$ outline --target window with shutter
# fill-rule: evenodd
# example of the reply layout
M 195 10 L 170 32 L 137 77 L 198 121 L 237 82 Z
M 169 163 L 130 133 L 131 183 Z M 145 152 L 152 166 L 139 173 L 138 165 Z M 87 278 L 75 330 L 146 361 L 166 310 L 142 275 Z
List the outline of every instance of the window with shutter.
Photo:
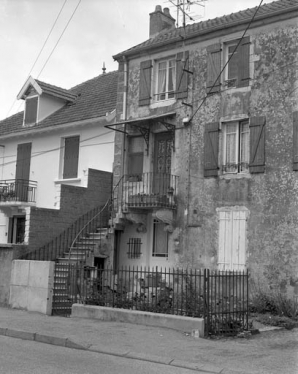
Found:
M 249 86 L 250 74 L 250 66 L 249 62 L 250 50 L 250 37 L 244 37 L 238 46 L 239 40 L 237 40 L 224 44 L 224 64 L 227 64 L 225 69 L 224 76 L 224 84 L 225 88 L 233 88 Z
M 176 98 L 179 99 L 183 99 L 187 98 L 188 94 L 188 73 L 185 71 L 189 69 L 189 52 L 187 51 L 185 52 L 181 52 L 177 54 L 176 65 L 177 69 L 176 70 Z
M 218 251 L 218 266 L 219 270 L 244 270 L 246 263 L 246 230 L 248 211 L 244 210 L 232 210 L 220 211 L 219 214 L 219 231 L 218 240 L 219 244 Z
M 251 117 L 249 125 L 250 131 L 250 158 L 249 169 L 250 173 L 263 173 L 265 170 L 265 129 L 266 117 Z
M 293 170 L 296 171 L 298 170 L 298 113 L 297 111 L 293 113 Z
M 64 154 L 63 175 L 63 179 L 76 178 L 77 178 L 78 173 L 78 169 L 79 149 L 80 140 L 79 136 L 73 136 L 64 139 Z
M 249 129 L 249 124 L 248 119 L 244 121 L 237 121 L 229 122 L 222 124 L 223 135 L 222 138 L 222 148 L 223 152 L 222 156 L 222 169 L 223 173 L 246 173 L 250 170 L 248 169 L 249 163 L 249 136 L 250 138 Z
M 219 138 L 219 122 L 213 122 L 206 125 L 205 129 L 204 144 L 204 177 L 218 176 L 218 160 Z
M 38 102 L 38 98 L 36 95 L 35 97 L 31 97 L 26 99 L 25 106 L 25 110 L 24 125 L 27 126 L 35 124 L 37 121 L 37 116 Z
M 220 42 L 213 45 L 208 47 L 207 48 L 207 94 L 212 94 L 220 91 L 221 84 L 220 83 L 221 61 L 221 51 L 222 51 Z
M 144 151 L 144 141 L 143 137 L 131 137 L 129 140 L 128 164 L 128 174 L 129 176 L 137 179 L 138 181 L 142 180 L 143 169 Z
M 152 60 L 148 60 L 146 61 L 141 62 L 140 68 L 140 72 L 139 93 L 139 105 L 141 106 L 148 105 L 150 104 L 151 96 L 151 82 L 152 64 Z

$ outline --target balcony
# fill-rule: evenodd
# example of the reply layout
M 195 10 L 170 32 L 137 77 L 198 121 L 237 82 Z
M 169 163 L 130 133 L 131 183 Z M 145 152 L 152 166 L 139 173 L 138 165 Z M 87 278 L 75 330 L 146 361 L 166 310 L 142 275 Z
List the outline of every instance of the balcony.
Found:
M 37 182 L 28 180 L 20 179 L 10 179 L 8 180 L 0 180 L 0 204 L 5 203 L 5 205 L 19 205 L 22 203 L 36 203 L 36 196 Z
M 148 173 L 144 173 L 140 175 L 127 175 L 124 177 L 123 190 L 123 205 L 124 209 L 162 209 L 160 208 L 176 209 L 176 205 L 177 187 L 178 177 L 170 174 Z

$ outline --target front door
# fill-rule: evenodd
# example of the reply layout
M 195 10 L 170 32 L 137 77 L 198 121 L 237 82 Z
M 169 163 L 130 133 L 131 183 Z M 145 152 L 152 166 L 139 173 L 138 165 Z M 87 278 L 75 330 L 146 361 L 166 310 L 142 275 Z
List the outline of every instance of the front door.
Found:
M 167 132 L 165 133 L 157 133 L 155 136 L 154 161 L 154 168 L 153 191 L 154 193 L 160 195 L 166 195 L 170 184 L 171 165 L 172 153 L 172 143 L 173 141 L 171 133 Z
M 28 191 L 30 175 L 31 151 L 31 143 L 25 143 L 21 144 L 18 144 L 17 153 L 16 169 L 15 180 L 15 191 L 17 199 L 21 201 L 27 201 L 28 197 Z

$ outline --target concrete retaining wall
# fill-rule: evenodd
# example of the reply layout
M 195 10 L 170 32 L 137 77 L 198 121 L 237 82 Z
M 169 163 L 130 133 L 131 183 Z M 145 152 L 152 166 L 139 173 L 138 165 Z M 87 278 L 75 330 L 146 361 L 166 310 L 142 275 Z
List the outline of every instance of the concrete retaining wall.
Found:
M 169 328 L 190 333 L 194 330 L 198 330 L 200 337 L 204 337 L 204 318 L 194 318 L 179 316 L 130 310 L 121 309 L 97 306 L 77 304 L 73 304 L 72 309 L 71 317 L 76 317 L 96 319 L 103 321 L 112 321 L 130 323 L 158 327 Z
M 51 315 L 52 309 L 52 301 L 54 277 L 54 262 L 38 261 L 32 261 L 14 260 L 12 264 L 9 305 L 13 308 L 24 309 L 30 311 L 34 311 L 49 315 Z

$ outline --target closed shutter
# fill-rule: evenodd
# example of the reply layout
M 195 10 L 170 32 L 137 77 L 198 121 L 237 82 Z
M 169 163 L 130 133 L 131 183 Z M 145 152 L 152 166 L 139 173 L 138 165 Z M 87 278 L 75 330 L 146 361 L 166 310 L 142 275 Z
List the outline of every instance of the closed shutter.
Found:
M 64 160 L 63 177 L 63 179 L 74 178 L 78 177 L 77 176 L 78 167 L 79 149 L 79 136 L 72 136 L 74 137 L 65 138 Z
M 24 124 L 26 125 L 35 124 L 37 121 L 37 113 L 38 101 L 38 97 L 35 97 L 31 98 L 27 98 L 26 100 L 25 113 L 25 117 Z
M 16 172 L 15 179 L 18 180 L 24 180 L 28 181 L 30 178 L 30 171 L 31 157 L 31 153 L 32 143 L 21 143 L 23 144 L 18 144 L 17 151 Z
M 187 72 L 182 69 L 184 69 L 188 70 L 189 68 L 189 53 L 187 50 L 185 53 L 181 52 L 177 54 L 176 65 L 176 98 L 178 99 L 182 99 L 187 98 L 188 94 L 188 74 Z
M 217 43 L 208 47 L 207 48 L 207 94 L 216 93 L 220 91 L 220 83 L 221 61 L 221 43 Z
M 297 111 L 293 113 L 293 170 L 296 171 L 298 170 L 298 113 Z
M 204 142 L 204 177 L 217 176 L 218 174 L 218 159 L 219 137 L 219 122 L 214 122 L 206 124 Z
M 251 117 L 250 122 L 250 162 L 249 167 L 250 173 L 263 173 L 265 170 L 265 129 L 266 117 Z
M 219 212 L 219 234 L 218 241 L 219 239 L 218 260 L 218 270 L 244 270 L 246 263 L 246 231 L 247 211 L 225 211 L 223 212 Z
M 231 269 L 240 271 L 245 269 L 246 257 L 246 212 L 244 211 L 233 211 L 232 214 L 233 215 L 232 220 L 232 259 L 231 257 L 232 262 Z
M 140 73 L 139 94 L 139 105 L 141 106 L 148 105 L 150 104 L 151 94 L 151 84 L 152 64 L 152 60 L 148 60 L 146 61 L 141 62 L 140 67 Z
M 237 87 L 244 87 L 249 85 L 250 73 L 250 66 L 249 62 L 250 52 L 250 37 L 244 37 L 242 41 L 239 46 L 239 49 L 237 53 L 238 59 L 238 78 Z

